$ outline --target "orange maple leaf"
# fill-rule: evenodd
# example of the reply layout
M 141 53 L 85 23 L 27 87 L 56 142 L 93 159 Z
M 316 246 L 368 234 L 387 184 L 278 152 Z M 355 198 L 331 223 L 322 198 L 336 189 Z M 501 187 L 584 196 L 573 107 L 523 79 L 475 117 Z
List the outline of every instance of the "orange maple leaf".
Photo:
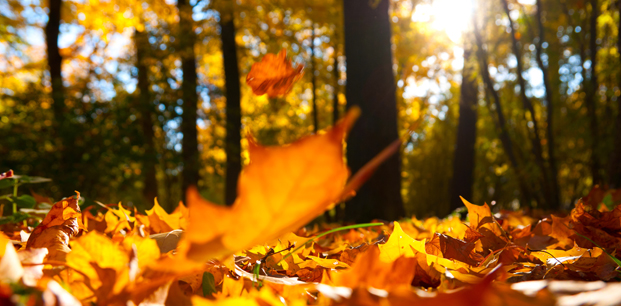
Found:
M 304 65 L 299 65 L 293 69 L 290 61 L 287 60 L 286 54 L 286 50 L 283 49 L 276 55 L 270 53 L 264 56 L 261 61 L 252 65 L 251 70 L 248 74 L 246 80 L 247 84 L 251 87 L 254 94 L 259 95 L 267 94 L 271 98 L 286 95 L 291 89 L 294 83 L 302 77 Z
M 83 226 L 81 222 L 81 215 L 78 203 L 80 196 L 78 191 L 76 196 L 64 199 L 54 204 L 50 211 L 39 225 L 34 229 L 27 242 L 27 248 L 48 248 L 49 253 L 47 258 L 50 260 L 64 260 L 65 255 L 71 250 L 68 246 L 70 238 L 76 235 Z
M 263 242 L 272 240 L 304 225 L 320 214 L 341 197 L 349 172 L 343 158 L 344 140 L 346 134 L 359 114 L 359 110 L 354 109 L 339 124 L 322 134 L 308 136 L 288 145 L 279 147 L 264 147 L 249 138 L 249 149 L 250 163 L 240 175 L 238 187 L 238 197 L 232 207 L 226 207 L 213 204 L 203 199 L 194 187 L 187 191 L 188 207 L 188 227 L 178 246 L 178 256 L 174 258 L 176 266 L 161 264 L 162 269 L 193 269 L 192 262 L 201 264 L 209 259 L 216 258 L 223 258 L 239 250 L 247 249 Z

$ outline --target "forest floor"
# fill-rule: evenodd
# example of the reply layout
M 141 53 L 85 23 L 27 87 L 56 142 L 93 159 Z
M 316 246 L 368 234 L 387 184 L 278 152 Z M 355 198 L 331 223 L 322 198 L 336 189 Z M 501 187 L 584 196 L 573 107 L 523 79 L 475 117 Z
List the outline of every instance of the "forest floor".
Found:
M 0 264 L 0 299 L 3 305 L 54 301 L 59 305 L 99 304 L 111 305 L 131 303 L 149 305 L 233 305 L 413 305 L 534 305 L 616 305 L 621 303 L 621 262 L 615 256 L 621 245 L 621 206 L 614 206 L 621 198 L 621 190 L 602 190 L 596 187 L 568 213 L 550 214 L 536 210 L 507 211 L 464 202 L 468 212 L 466 220 L 453 216 L 420 220 L 412 218 L 386 223 L 380 222 L 342 227 L 338 224 L 323 224 L 291 231 L 247 249 L 223 252 L 253 234 L 248 233 L 235 237 L 220 236 L 214 240 L 205 233 L 198 233 L 192 214 L 203 213 L 201 218 L 207 223 L 227 214 L 212 215 L 206 206 L 194 210 L 181 205 L 170 215 L 157 204 L 144 214 L 118 204 L 79 208 L 79 195 L 59 201 L 45 210 L 47 199 L 36 195 L 38 209 L 26 210 L 31 216 L 24 221 L 2 224 L 4 250 Z M 208 224 L 217 231 L 217 223 Z

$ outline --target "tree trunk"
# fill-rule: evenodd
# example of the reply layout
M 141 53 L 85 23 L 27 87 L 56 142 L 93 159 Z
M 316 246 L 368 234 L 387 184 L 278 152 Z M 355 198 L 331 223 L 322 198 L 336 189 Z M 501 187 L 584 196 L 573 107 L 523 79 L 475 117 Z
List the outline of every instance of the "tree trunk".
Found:
M 590 24 L 589 45 L 589 49 L 591 61 L 589 85 L 586 86 L 586 93 L 585 102 L 589 119 L 589 124 L 591 136 L 591 148 L 592 152 L 590 165 L 593 178 L 593 183 L 594 185 L 602 182 L 601 172 L 600 174 L 601 163 L 599 157 L 599 132 L 596 111 L 596 106 L 599 86 L 596 72 L 597 60 L 597 20 L 599 16 L 599 8 L 597 0 L 590 0 L 591 7 Z M 586 84 L 586 78 L 582 81 Z
M 76 188 L 68 184 L 69 163 L 72 159 L 67 155 L 71 152 L 67 149 L 67 145 L 70 143 L 66 127 L 68 122 L 65 117 L 65 95 L 61 72 L 62 72 L 62 58 L 59 51 L 58 42 L 60 27 L 62 0 L 49 0 L 49 9 L 48 22 L 45 28 L 47 58 L 51 81 L 51 89 L 52 106 L 54 117 L 53 129 L 55 138 L 58 140 L 59 147 L 58 151 L 59 157 L 58 163 L 59 183 L 60 191 L 62 197 L 69 195 Z
M 178 0 L 177 4 L 179 12 L 179 43 L 183 77 L 181 88 L 183 104 L 182 108 L 183 112 L 182 116 L 181 131 L 183 135 L 182 144 L 182 158 L 183 162 L 182 177 L 182 195 L 185 200 L 185 193 L 188 187 L 193 185 L 197 185 L 199 178 L 199 157 L 197 137 L 197 109 L 198 103 L 196 61 L 194 47 L 196 39 L 196 35 L 193 28 L 194 22 L 192 18 L 192 8 L 187 0 Z
M 533 125 L 533 130 L 530 134 L 530 138 L 532 143 L 535 161 L 541 172 L 542 177 L 541 182 L 545 200 L 541 207 L 546 208 L 550 208 L 551 199 L 552 197 L 549 185 L 548 173 L 543 156 L 543 151 L 539 134 L 538 122 L 533 104 L 526 95 L 526 83 L 523 77 L 523 67 L 520 49 L 515 31 L 513 20 L 511 19 L 509 10 L 507 0 L 501 0 L 505 12 L 509 21 L 509 26 L 511 31 L 510 35 L 512 44 L 512 50 L 516 58 L 516 75 L 520 89 L 520 96 L 524 108 L 530 115 Z
M 486 88 L 486 92 L 491 94 L 497 115 L 495 122 L 496 126 L 500 133 L 499 137 L 504 150 L 515 173 L 517 178 L 519 187 L 523 201 L 524 201 L 530 205 L 532 198 L 530 190 L 528 187 L 526 176 L 521 165 L 515 155 L 512 142 L 507 127 L 498 92 L 494 88 L 494 83 L 489 74 L 488 65 L 488 56 L 485 50 L 482 38 L 480 34 L 478 26 L 476 22 L 474 22 L 474 33 L 477 45 L 477 55 L 480 65 L 479 63 L 480 72 Z
M 551 175 L 550 179 L 551 187 L 550 208 L 555 209 L 560 209 L 557 163 L 554 150 L 555 149 L 554 130 L 553 120 L 554 118 L 554 109 L 553 90 L 550 83 L 548 70 L 543 63 L 543 58 L 544 54 L 542 45 L 545 40 L 544 38 L 545 30 L 543 24 L 541 0 L 536 0 L 536 16 L 539 32 L 538 38 L 535 45 L 536 47 L 536 61 L 542 72 L 543 76 L 543 80 L 546 96 L 547 130 L 547 146 L 548 150 L 550 171 Z
M 338 56 L 336 51 L 336 47 L 335 45 L 334 59 L 333 70 L 333 74 L 334 82 L 332 102 L 333 106 L 332 113 L 332 119 L 333 125 L 337 125 L 336 124 L 340 118 L 339 105 L 338 96 L 339 90 L 340 84 L 339 86 L 340 73 L 338 69 Z
M 617 107 L 616 130 L 614 142 L 614 146 L 610 164 L 609 173 L 609 183 L 611 188 L 617 188 L 621 187 L 621 95 L 617 95 Z M 617 49 L 621 52 L 621 22 L 618 23 L 618 28 Z M 618 5 L 618 11 L 621 17 L 621 1 L 619 1 L 617 5 Z M 618 80 L 618 87 L 621 88 L 621 76 L 619 76 L 617 82 Z M 621 63 L 621 57 L 620 59 L 620 65 Z
M 472 200 L 472 191 L 474 176 L 475 148 L 476 134 L 477 108 L 477 87 L 474 68 L 470 60 L 471 59 L 472 47 L 468 43 L 464 43 L 464 66 L 462 72 L 462 82 L 460 90 L 459 115 L 459 119 L 453 165 L 453 175 L 450 187 L 450 210 L 452 211 L 463 206 L 460 196 L 468 200 Z
M 311 52 L 310 56 L 311 76 L 312 99 L 313 125 L 313 131 L 316 135 L 319 129 L 318 116 L 318 112 L 316 100 L 316 91 L 315 58 L 314 46 L 315 34 L 315 26 L 312 22 L 311 29 L 311 39 L 310 46 Z
M 225 190 L 225 202 L 228 206 L 233 204 L 237 196 L 238 177 L 242 169 L 241 156 L 241 130 L 240 81 L 235 38 L 236 36 L 232 3 L 221 13 L 220 21 L 221 29 L 222 51 L 223 55 L 226 91 L 226 143 L 225 150 L 227 158 L 226 163 Z
M 373 8 L 368 1 L 344 0 L 345 53 L 347 60 L 347 80 L 346 93 L 348 106 L 359 106 L 363 114 L 350 132 L 347 150 L 347 157 L 352 173 L 356 173 L 359 169 L 393 141 L 398 138 L 397 127 L 396 90 L 392 66 L 391 33 L 388 11 L 389 1 L 382 1 Z M 395 220 L 405 215 L 401 194 L 401 173 L 400 156 L 396 154 L 379 167 L 377 171 L 346 206 L 346 218 L 356 222 L 363 222 L 375 219 Z
M 148 67 L 145 61 L 148 51 L 148 37 L 146 33 L 135 30 L 134 37 L 136 49 L 136 55 L 138 75 L 137 86 L 139 91 L 138 94 L 137 108 L 140 112 L 141 123 L 142 127 L 144 145 L 143 170 L 144 182 L 143 195 L 148 208 L 154 204 L 154 198 L 158 196 L 158 188 L 156 176 L 157 154 L 154 143 L 153 121 L 152 117 L 154 110 L 152 99 L 149 88 L 148 71 Z

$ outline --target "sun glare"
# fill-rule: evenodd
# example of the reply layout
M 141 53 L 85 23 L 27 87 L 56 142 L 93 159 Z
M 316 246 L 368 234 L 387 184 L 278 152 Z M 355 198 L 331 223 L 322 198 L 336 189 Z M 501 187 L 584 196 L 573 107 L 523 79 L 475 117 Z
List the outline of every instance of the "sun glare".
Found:
M 430 22 L 432 27 L 438 30 L 445 31 L 449 38 L 454 42 L 460 42 L 463 31 L 467 29 L 470 25 L 473 11 L 473 0 L 435 0 L 430 4 L 418 4 L 416 7 L 412 16 L 412 21 L 417 22 Z

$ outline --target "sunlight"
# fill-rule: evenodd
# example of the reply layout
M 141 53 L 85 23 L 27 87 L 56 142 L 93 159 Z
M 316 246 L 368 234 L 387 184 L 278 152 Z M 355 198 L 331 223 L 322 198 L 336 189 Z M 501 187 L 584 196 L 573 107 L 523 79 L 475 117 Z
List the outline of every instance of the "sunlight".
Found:
M 443 30 L 453 42 L 460 42 L 462 33 L 466 29 L 468 28 L 470 23 L 474 6 L 472 0 L 435 0 L 430 4 L 420 4 L 416 6 L 412 19 L 413 22 L 431 22 L 432 27 L 438 30 Z

